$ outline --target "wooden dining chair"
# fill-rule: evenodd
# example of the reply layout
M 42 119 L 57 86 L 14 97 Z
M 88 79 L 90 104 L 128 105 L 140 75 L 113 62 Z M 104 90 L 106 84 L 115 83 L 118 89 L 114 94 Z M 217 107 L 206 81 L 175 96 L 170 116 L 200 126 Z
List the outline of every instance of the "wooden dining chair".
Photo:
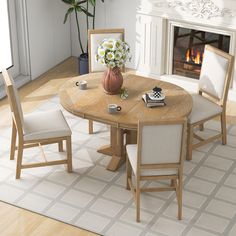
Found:
M 126 145 L 126 151 L 127 157 L 126 161 L 127 183 L 127 189 L 131 189 L 133 193 L 136 205 L 136 222 L 140 221 L 140 192 L 167 191 L 175 191 L 177 196 L 178 208 L 178 220 L 182 219 L 182 188 L 183 164 L 185 155 L 186 137 L 186 119 L 161 120 L 153 122 L 139 122 L 138 127 L 138 137 L 137 144 L 130 144 Z M 141 187 L 141 181 L 155 181 L 158 180 L 170 180 L 170 185 L 162 187 Z M 132 180 L 133 173 L 135 180 Z
M 24 115 L 22 109 L 21 104 L 16 87 L 13 80 L 6 70 L 2 71 L 12 115 L 13 122 L 12 127 L 12 134 L 10 156 L 10 160 L 14 160 L 15 150 L 18 150 L 17 158 L 16 175 L 16 179 L 20 179 L 21 171 L 22 169 L 55 165 L 63 164 L 67 164 L 67 168 L 68 172 L 72 172 L 72 161 L 71 138 L 71 131 L 61 111 L 59 110 L 55 110 L 43 112 L 32 113 Z M 23 152 L 24 148 L 28 148 L 55 143 L 58 143 L 59 151 L 62 152 L 63 150 L 63 141 L 66 140 L 67 158 L 68 159 L 62 160 L 49 161 L 26 164 L 22 163 L 23 156 Z M 16 139 L 18 135 L 18 146 L 16 146 Z
M 95 55 L 97 52 L 98 45 L 104 40 L 102 39 L 109 38 L 119 39 L 123 41 L 124 41 L 124 29 L 92 29 L 88 30 L 88 42 L 89 62 L 89 73 L 100 72 L 106 70 L 106 67 L 97 62 L 95 58 Z M 90 119 L 89 121 L 89 133 L 92 134 L 93 132 L 93 123 Z M 121 70 L 124 71 L 124 68 Z
M 192 150 L 213 141 L 217 139 L 222 139 L 223 146 L 227 142 L 226 135 L 226 106 L 228 95 L 228 93 L 231 81 L 234 62 L 234 57 L 210 45 L 206 45 L 205 48 L 203 61 L 201 71 L 199 82 L 199 89 L 198 94 L 192 94 L 193 103 L 193 107 L 191 113 L 188 118 L 188 127 L 187 160 L 192 160 Z M 202 131 L 204 128 L 204 123 L 208 121 L 219 117 L 220 117 L 221 125 L 221 132 L 218 134 L 205 139 L 194 133 L 196 127 L 199 127 Z M 194 138 L 198 140 L 197 144 L 192 142 Z

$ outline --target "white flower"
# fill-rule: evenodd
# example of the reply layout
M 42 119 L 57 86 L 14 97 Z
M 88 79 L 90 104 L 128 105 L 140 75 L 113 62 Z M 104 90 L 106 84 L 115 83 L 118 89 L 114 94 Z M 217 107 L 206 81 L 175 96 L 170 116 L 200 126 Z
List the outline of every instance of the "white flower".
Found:
M 108 67 L 113 68 L 117 65 L 112 61 L 110 63 L 109 61 Z
M 106 55 L 106 59 L 110 61 L 114 59 L 114 57 L 115 57 L 113 52 L 108 52 Z
M 113 48 L 113 43 L 110 43 L 105 41 L 102 45 L 104 48 L 105 49 L 107 49 L 112 50 Z
M 130 60 L 131 56 L 129 52 L 130 52 L 130 48 L 128 44 L 124 42 L 119 39 L 114 39 L 110 38 L 108 39 L 104 39 L 98 47 L 97 52 L 95 55 L 95 59 L 100 63 L 110 68 L 119 67 L 123 67 L 126 61 Z
M 123 67 L 124 66 L 124 62 L 125 61 L 122 60 L 118 61 L 117 66 L 119 67 Z
M 101 47 L 99 47 L 98 50 L 98 56 L 103 57 L 105 56 L 105 49 Z
M 105 65 L 106 65 L 104 58 L 100 58 L 98 61 L 100 64 Z
M 120 60 L 122 58 L 122 54 L 121 51 L 116 51 L 115 54 L 115 58 L 116 60 Z

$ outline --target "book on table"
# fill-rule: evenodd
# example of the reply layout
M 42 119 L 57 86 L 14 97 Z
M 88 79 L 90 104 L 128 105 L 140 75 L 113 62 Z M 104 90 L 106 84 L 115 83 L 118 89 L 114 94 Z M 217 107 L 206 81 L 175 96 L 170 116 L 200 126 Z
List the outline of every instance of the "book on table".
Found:
M 150 98 L 150 97 L 146 92 L 142 97 L 142 99 L 145 103 L 147 107 L 157 107 L 164 106 L 166 105 L 164 99 L 154 99 Z

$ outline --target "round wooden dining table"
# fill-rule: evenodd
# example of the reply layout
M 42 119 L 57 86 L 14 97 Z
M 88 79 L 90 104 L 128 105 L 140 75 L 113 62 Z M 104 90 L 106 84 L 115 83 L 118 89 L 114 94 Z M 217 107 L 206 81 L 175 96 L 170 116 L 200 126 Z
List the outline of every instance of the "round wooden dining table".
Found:
M 185 117 L 190 114 L 192 107 L 192 97 L 187 91 L 180 87 L 171 83 L 160 80 L 140 76 L 130 73 L 126 73 L 123 75 L 124 79 L 123 86 L 128 90 L 128 98 L 124 100 L 120 98 L 120 94 L 114 95 L 108 95 L 104 90 L 101 83 L 102 73 L 93 73 L 75 77 L 67 81 L 59 90 L 59 94 L 61 105 L 69 112 L 79 117 L 107 124 L 111 126 L 110 133 L 110 143 L 108 146 L 100 148 L 98 151 L 105 154 L 113 156 L 107 167 L 110 170 L 116 170 L 125 159 L 124 152 L 123 137 L 124 130 L 137 130 L 138 122 L 141 121 L 154 121 L 158 119 L 164 119 Z M 160 87 L 165 95 L 165 106 L 152 108 L 148 108 L 142 100 L 142 95 L 156 87 L 154 86 Z M 120 111 L 111 115 L 108 111 L 108 104 L 116 104 L 122 107 Z M 87 89 L 81 90 L 76 85 L 75 83 L 83 80 L 87 80 Z

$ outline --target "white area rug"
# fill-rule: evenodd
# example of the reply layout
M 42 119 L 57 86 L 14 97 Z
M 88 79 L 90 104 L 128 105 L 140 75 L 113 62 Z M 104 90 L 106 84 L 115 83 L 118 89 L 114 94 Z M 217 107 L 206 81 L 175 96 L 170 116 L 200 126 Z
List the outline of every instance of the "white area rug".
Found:
M 98 153 L 95 150 L 109 141 L 109 134 L 107 126 L 95 123 L 95 135 L 87 135 L 88 122 L 63 111 L 73 132 L 73 163 L 74 173 L 68 174 L 63 166 L 38 168 L 23 170 L 21 180 L 15 180 L 15 161 L 9 161 L 9 154 L 11 127 L 0 130 L 0 200 L 19 206 L 68 223 L 103 235 L 130 236 L 146 235 L 147 236 L 162 235 L 179 236 L 177 235 L 200 236 L 227 235 L 236 236 L 236 126 L 228 126 L 228 145 L 222 146 L 220 142 L 216 142 L 194 151 L 193 161 L 184 163 L 183 221 L 177 221 L 177 206 L 174 192 L 154 193 L 143 193 L 141 205 L 141 223 L 135 223 L 135 208 L 131 192 L 125 189 L 125 166 L 114 172 L 107 171 L 105 167 L 111 158 Z M 27 163 L 42 157 L 38 148 L 24 150 L 24 159 Z M 54 97 L 46 103 L 38 107 L 37 111 L 60 108 L 58 97 Z M 57 145 L 51 145 L 44 148 L 48 160 L 65 154 L 58 154 Z M 218 122 L 212 122 L 207 125 L 206 133 L 211 133 L 218 128 Z M 145 183 L 145 185 L 153 185 L 156 183 Z

